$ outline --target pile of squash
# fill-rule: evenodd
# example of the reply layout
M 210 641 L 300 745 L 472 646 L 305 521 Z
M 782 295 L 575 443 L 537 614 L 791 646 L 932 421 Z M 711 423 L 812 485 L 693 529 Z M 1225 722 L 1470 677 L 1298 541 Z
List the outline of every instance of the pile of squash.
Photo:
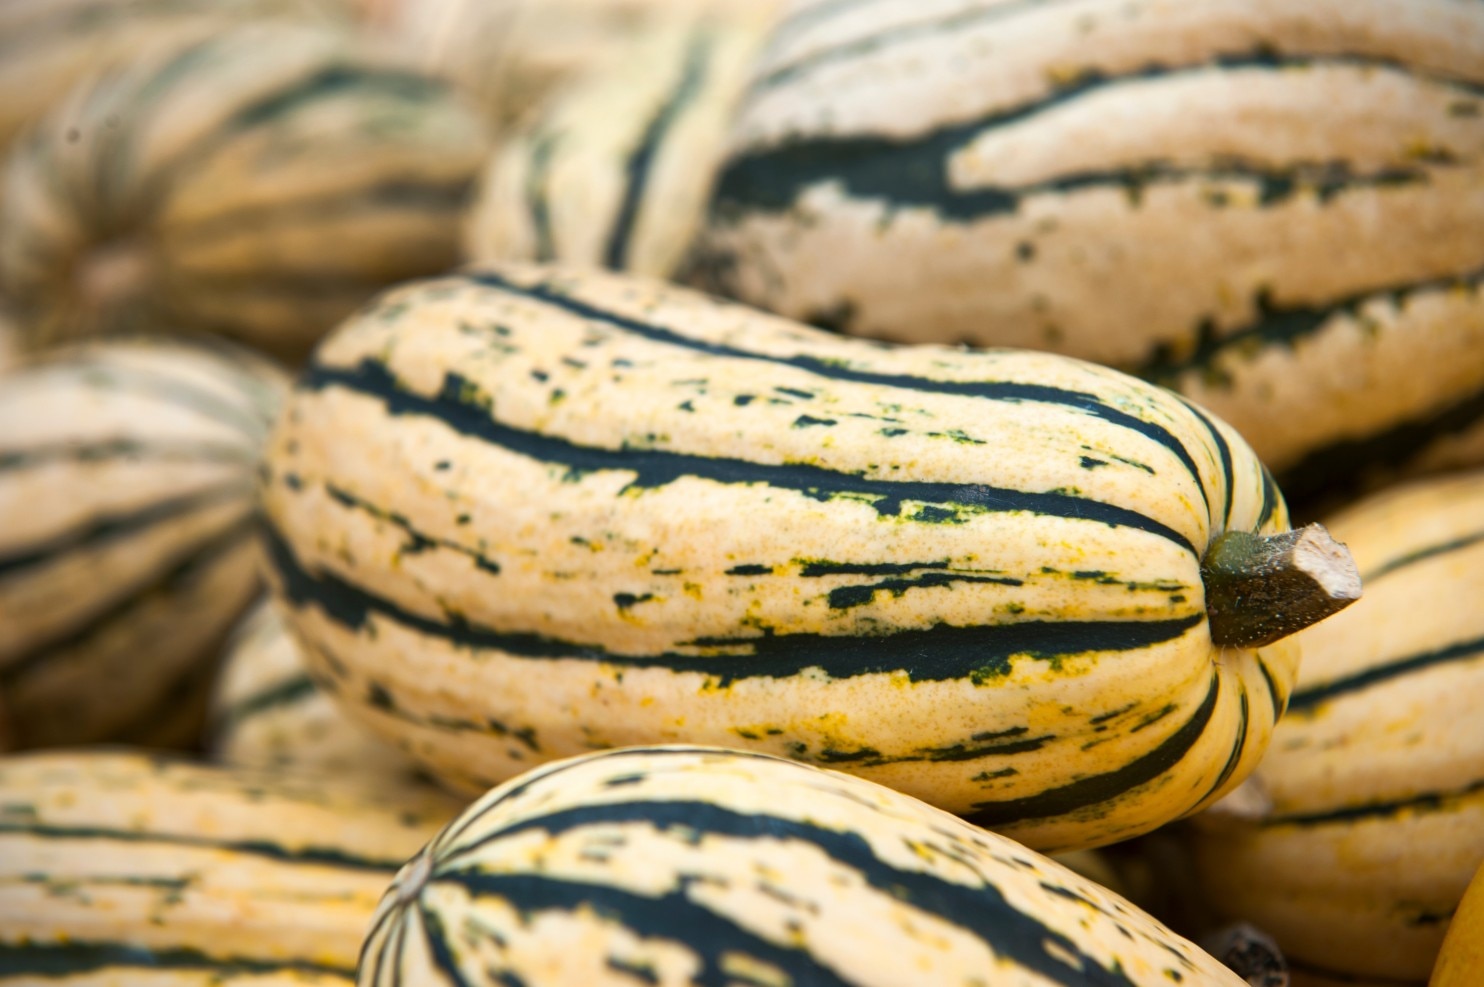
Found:
M 0 985 L 533 987 L 919 985 L 1467 987 L 1484 981 L 1484 6 L 1464 0 L 190 0 L 10 0 L 0 13 L 0 764 Z

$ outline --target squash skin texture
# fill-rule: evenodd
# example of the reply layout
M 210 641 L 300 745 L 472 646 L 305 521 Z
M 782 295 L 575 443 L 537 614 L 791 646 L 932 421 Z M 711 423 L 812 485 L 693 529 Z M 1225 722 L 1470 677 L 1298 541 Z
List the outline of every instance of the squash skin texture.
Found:
M 400 872 L 373 921 L 357 978 L 362 987 L 424 983 L 588 985 L 730 983 L 877 985 L 1059 984 L 1063 987 L 1149 987 L 1180 982 L 1239 987 L 1241 978 L 1115 894 L 1008 839 L 984 832 L 932 807 L 861 779 L 765 756 L 712 748 L 669 746 L 598 753 L 536 768 L 479 799 Z
M 1117 366 L 1177 390 L 1236 426 L 1275 474 L 1291 503 L 1417 473 L 1484 464 L 1484 247 L 1476 233 L 1484 219 L 1484 10 L 1449 0 L 1318 0 L 1298 7 L 1284 0 L 1134 1 L 1115 9 L 1094 3 L 1019 3 L 954 6 L 808 4 L 775 32 L 733 126 L 691 283 L 782 315 L 877 339 L 1034 347 Z
M 1269 533 L 1288 529 L 1281 495 L 1233 431 L 1169 394 L 1107 369 L 1040 353 L 890 347 L 838 337 L 647 279 L 508 264 L 408 286 L 386 294 L 326 342 L 304 373 L 268 445 L 260 494 L 274 589 L 311 665 L 357 718 L 390 736 L 446 781 L 477 791 L 544 760 L 612 746 L 677 741 L 743 747 L 848 770 L 974 819 L 1048 852 L 1098 845 L 1144 832 L 1217 798 L 1251 770 L 1287 697 L 1298 656 L 1285 642 L 1257 650 L 1212 647 L 1205 621 L 1199 555 L 1226 526 Z
M 0 760 L 0 901 L 0 984 L 81 987 L 120 984 L 158 987 L 339 987 L 353 982 L 358 946 L 380 895 L 400 864 L 463 808 L 462 802 L 441 797 L 379 799 L 315 781 L 297 781 L 269 772 L 222 768 L 120 750 L 76 749 L 22 754 Z
M 22 748 L 105 742 L 185 748 L 197 743 L 218 650 L 237 618 L 260 591 L 260 560 L 253 516 L 256 460 L 289 385 L 283 370 L 242 350 L 205 342 L 136 340 L 91 341 L 22 360 L 0 377 L 0 635 L 0 698 L 9 711 L 9 743 Z
M 465 254 L 473 262 L 523 260 L 601 267 L 672 279 L 701 226 L 724 146 L 725 133 L 767 32 L 778 16 L 776 0 L 702 0 L 655 15 L 630 41 L 593 66 L 579 82 L 552 99 L 531 126 L 502 139 L 482 171 L 478 195 L 465 223 Z
M 39 348 L 57 340 L 113 332 L 215 333 L 230 336 L 293 363 L 302 359 L 322 335 L 386 285 L 447 269 L 458 260 L 458 222 L 488 141 L 483 122 L 445 85 L 342 30 L 265 20 L 130 64 L 79 85 L 12 152 L 5 165 L 6 211 L 0 217 L 0 289 L 15 302 L 28 347 Z

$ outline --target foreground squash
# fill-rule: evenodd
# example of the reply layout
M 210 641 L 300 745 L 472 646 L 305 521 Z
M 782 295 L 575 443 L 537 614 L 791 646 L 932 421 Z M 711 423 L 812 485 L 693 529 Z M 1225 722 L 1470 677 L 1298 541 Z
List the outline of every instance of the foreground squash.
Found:
M 276 592 L 318 675 L 333 679 L 354 713 L 461 787 L 486 788 L 537 762 L 600 748 L 677 740 L 754 749 L 850 770 L 1008 832 L 1039 849 L 1070 849 L 1135 835 L 1216 799 L 1254 766 L 1292 687 L 1296 657 L 1271 619 L 1318 600 L 1342 606 L 1359 588 L 1312 532 L 1283 538 L 1313 572 L 1325 590 L 1290 586 L 1264 602 L 1223 566 L 1229 549 L 1286 531 L 1280 494 L 1234 431 L 1169 394 L 1098 366 L 1041 354 L 888 347 L 838 337 L 644 278 L 511 265 L 411 285 L 385 295 L 320 347 L 267 446 L 261 498 Z
M 15 298 L 32 343 L 122 328 L 222 332 L 292 359 L 303 355 L 316 339 L 383 286 L 413 276 L 443 271 L 458 258 L 459 215 L 486 147 L 478 118 L 439 82 L 380 57 L 350 36 L 323 29 L 269 22 L 237 30 L 100 77 L 74 92 L 11 156 L 5 178 L 8 208 L 0 219 L 0 291 Z
M 1027 849 L 879 785 L 775 758 L 724 750 L 676 746 L 618 751 L 577 758 L 531 772 L 480 798 L 401 871 L 378 910 L 358 972 L 361 986 L 457 983 L 470 985 L 731 983 L 813 985 L 979 984 L 1138 985 L 1242 985 L 1240 978 L 1118 896 Z
M 694 276 L 700 285 L 785 315 L 883 339 L 1043 348 L 1128 369 L 1172 386 L 1224 418 L 1246 437 L 1291 498 L 1391 471 L 1484 462 L 1484 156 L 1484 6 L 1447 0 L 1221 0 L 1184 4 L 1150 0 L 952 5 L 815 3 L 806 3 L 775 33 L 736 121 Z
M 348 984 L 376 901 L 400 863 L 419 849 L 462 805 L 448 800 L 378 801 L 327 791 L 323 781 L 296 784 L 266 773 L 228 770 L 122 752 L 67 751 L 0 758 L 0 984 L 94 985 L 121 984 L 143 987 L 265 987 Z
M 232 625 L 259 590 L 252 493 L 257 457 L 288 383 L 280 371 L 238 349 L 184 343 L 115 340 L 71 347 L 28 361 L 0 378 L 0 628 L 0 704 L 8 707 L 13 744 L 41 746 L 113 740 L 171 745 L 196 744 L 218 649 Z
M 1366 581 L 1367 596 L 1350 610 L 1297 636 L 1305 657 L 1298 687 L 1251 784 L 1259 797 L 1246 808 L 1221 804 L 1194 820 L 1198 874 L 1210 904 L 1229 917 L 1250 920 L 1272 934 L 1295 964 L 1332 975 L 1425 980 L 1468 881 L 1484 859 L 1484 609 L 1484 473 L 1476 472 L 1388 490 L 1330 519 L 1330 528 L 1349 545 Z
M 346 783 L 383 791 L 422 784 L 416 763 L 360 724 L 350 720 L 328 692 L 309 675 L 299 645 L 292 639 L 275 609 L 265 599 L 252 609 L 234 629 L 212 696 L 207 723 L 210 750 L 215 760 L 230 766 L 308 776 L 333 777 Z

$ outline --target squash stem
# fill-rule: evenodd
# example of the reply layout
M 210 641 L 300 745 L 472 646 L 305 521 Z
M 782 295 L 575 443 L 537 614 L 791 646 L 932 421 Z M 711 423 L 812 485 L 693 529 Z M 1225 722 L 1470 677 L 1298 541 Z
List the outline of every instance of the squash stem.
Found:
M 1211 635 L 1216 645 L 1249 648 L 1262 647 L 1310 626 L 1353 603 L 1361 596 L 1360 575 L 1348 550 L 1317 523 L 1271 536 L 1231 530 L 1214 539 L 1201 563 Z

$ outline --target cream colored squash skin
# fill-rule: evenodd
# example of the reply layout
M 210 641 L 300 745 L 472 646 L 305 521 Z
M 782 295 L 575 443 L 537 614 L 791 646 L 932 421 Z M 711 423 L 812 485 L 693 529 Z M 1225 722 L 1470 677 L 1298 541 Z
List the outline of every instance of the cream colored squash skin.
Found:
M 890 347 L 836 336 L 640 277 L 509 264 L 407 286 L 385 294 L 320 347 L 266 447 L 261 498 L 275 589 L 311 664 L 358 716 L 457 785 L 479 790 L 545 760 L 612 746 L 673 741 L 744 747 L 850 770 L 1010 833 L 1041 850 L 1071 849 L 1132 836 L 1204 805 L 1235 784 L 1255 765 L 1295 677 L 1296 652 L 1283 643 L 1259 650 L 1214 647 L 1207 624 L 1200 556 L 1222 530 L 1285 531 L 1283 499 L 1233 431 L 1167 393 L 1105 368 L 1040 353 Z
M 779 4 L 770 0 L 707 0 L 670 12 L 637 35 L 556 99 L 533 126 L 501 143 L 482 174 L 479 196 L 466 228 L 466 255 L 477 261 L 530 260 L 597 266 L 665 277 L 673 275 L 701 225 L 731 116 Z
M 291 15 L 328 21 L 335 15 L 332 0 L 41 0 L 6 0 L 0 7 L 0 93 L 0 148 L 4 148 L 27 126 L 42 116 L 78 82 L 92 74 L 146 54 L 186 44 L 252 19 Z
M 1304 657 L 1299 685 L 1252 782 L 1267 795 L 1258 812 L 1212 811 L 1194 819 L 1199 874 L 1211 905 L 1268 930 L 1295 962 L 1335 974 L 1425 980 L 1467 882 L 1484 859 L 1484 608 L 1484 473 L 1476 472 L 1390 489 L 1330 519 L 1328 528 L 1350 548 L 1366 582 L 1366 595 L 1350 610 L 1296 635 Z
M 728 983 L 815 985 L 1039 985 L 1127 987 L 1181 983 L 1238 987 L 1242 979 L 1123 899 L 1032 851 L 880 785 L 779 759 L 720 749 L 661 746 L 602 753 L 536 769 L 480 798 L 402 870 L 377 912 L 358 971 L 361 986 L 426 984 L 665 985 Z
M 564 87 L 605 63 L 616 51 L 625 48 L 665 19 L 681 16 L 711 0 L 357 0 L 366 21 L 377 34 L 394 45 L 421 68 L 448 79 L 469 95 L 500 131 L 529 124 Z M 720 0 L 742 6 L 746 0 Z M 760 6 L 774 0 L 758 0 Z
M 351 983 L 360 943 L 381 894 L 397 868 L 463 806 L 446 799 L 379 801 L 338 792 L 319 781 L 299 784 L 269 773 L 223 769 L 123 752 L 67 751 L 0 757 L 0 984 L 99 987 L 329 987 Z
M 332 30 L 270 22 L 247 27 L 101 77 L 75 91 L 10 157 L 5 174 L 7 210 L 0 218 L 0 290 L 15 300 L 32 343 L 141 325 L 232 335 L 291 359 L 302 356 L 322 334 L 388 283 L 445 270 L 457 260 L 459 219 L 487 143 L 476 115 L 442 84 Z
M 0 377 L 0 628 L 0 702 L 9 710 L 11 741 L 23 747 L 111 741 L 173 745 L 197 743 L 216 652 L 232 625 L 259 591 L 258 548 L 252 517 L 256 459 L 288 385 L 282 371 L 236 348 L 174 342 L 113 340 L 69 347 L 23 363 Z
M 1484 7 L 1464 0 L 1206 0 L 1071 0 L 1055 3 L 930 0 L 914 3 L 836 4 L 803 4 L 775 33 L 736 121 L 693 278 L 700 285 L 781 314 L 883 339 L 1042 348 L 1124 368 L 1174 387 L 1230 422 L 1251 444 L 1291 498 L 1396 470 L 1484 462 L 1484 159 Z
M 377 790 L 426 784 L 415 762 L 367 728 L 348 718 L 339 705 L 309 674 L 300 649 L 271 603 L 265 599 L 252 609 L 235 628 L 216 682 L 206 725 L 213 759 L 225 765 L 290 774 L 331 777 Z

